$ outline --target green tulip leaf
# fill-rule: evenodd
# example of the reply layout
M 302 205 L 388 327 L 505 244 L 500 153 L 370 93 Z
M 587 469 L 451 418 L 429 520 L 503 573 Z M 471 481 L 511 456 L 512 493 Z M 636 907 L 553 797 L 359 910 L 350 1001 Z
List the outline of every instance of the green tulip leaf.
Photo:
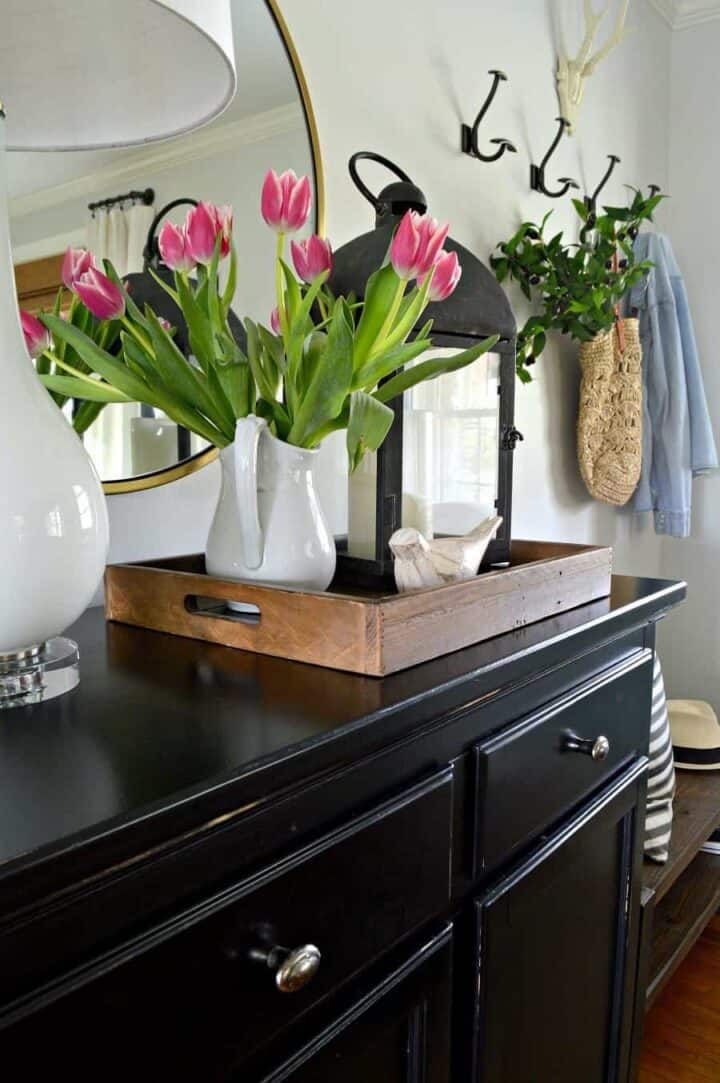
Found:
M 127 403 L 135 400 L 103 381 L 91 379 L 87 381 L 81 380 L 76 377 L 51 374 L 40 376 L 43 383 L 48 389 L 68 398 L 79 399 L 94 403 Z
M 494 335 L 467 349 L 450 357 L 441 357 L 429 359 L 403 371 L 385 383 L 374 394 L 374 398 L 385 404 L 419 383 L 465 367 L 493 348 L 499 339 L 499 335 Z
M 341 297 L 335 305 L 328 331 L 327 344 L 315 365 L 309 384 L 303 388 L 293 415 L 293 424 L 287 439 L 290 443 L 303 447 L 314 446 L 316 431 L 339 415 L 349 392 L 353 374 L 353 340 L 351 318 Z
M 376 451 L 386 438 L 395 417 L 392 408 L 380 402 L 374 397 L 361 390 L 351 393 L 350 400 L 347 434 L 347 444 L 350 472 L 354 472 L 366 452 Z

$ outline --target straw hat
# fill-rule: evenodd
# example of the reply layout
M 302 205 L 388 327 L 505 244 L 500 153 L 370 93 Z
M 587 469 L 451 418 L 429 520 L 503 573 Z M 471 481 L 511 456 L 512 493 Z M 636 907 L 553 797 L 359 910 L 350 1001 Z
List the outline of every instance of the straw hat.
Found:
M 694 700 L 670 700 L 667 704 L 676 766 L 683 769 L 704 770 L 720 770 L 720 723 L 712 707 L 706 702 Z

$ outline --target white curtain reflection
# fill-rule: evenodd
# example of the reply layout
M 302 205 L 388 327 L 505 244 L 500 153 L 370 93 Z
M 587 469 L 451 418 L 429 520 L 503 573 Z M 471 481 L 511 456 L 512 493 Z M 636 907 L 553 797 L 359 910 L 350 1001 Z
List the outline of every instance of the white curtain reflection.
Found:
M 141 419 L 142 408 L 135 404 L 109 404 L 85 434 L 84 443 L 102 478 L 115 479 L 137 475 L 174 464 L 177 460 L 177 427 L 173 425 L 174 437 L 169 437 L 158 419 Z M 87 223 L 87 245 L 101 268 L 103 259 L 109 259 L 120 276 L 142 271 L 144 245 L 156 209 L 141 203 L 115 205 L 94 210 Z M 142 425 L 144 420 L 159 421 L 146 431 Z M 133 426 L 140 424 L 140 433 L 133 439 Z M 165 421 L 165 426 L 173 424 Z

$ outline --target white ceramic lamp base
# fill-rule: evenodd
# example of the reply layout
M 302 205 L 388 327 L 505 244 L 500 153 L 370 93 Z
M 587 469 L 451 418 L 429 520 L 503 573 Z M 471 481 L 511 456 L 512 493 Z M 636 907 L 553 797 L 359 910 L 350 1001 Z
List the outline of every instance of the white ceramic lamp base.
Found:
M 3 700 L 10 702 L 14 696 L 5 694 L 27 680 L 41 694 L 39 671 L 32 664 L 33 653 L 43 648 L 47 687 L 56 662 L 57 637 L 78 618 L 91 601 L 104 572 L 109 540 L 108 516 L 102 487 L 93 465 L 82 444 L 37 377 L 25 345 L 19 321 L 8 230 L 4 156 L 4 120 L 0 108 L 0 377 L 4 394 L 0 397 L 0 461 L 4 465 L 0 496 L 0 686 L 4 686 Z

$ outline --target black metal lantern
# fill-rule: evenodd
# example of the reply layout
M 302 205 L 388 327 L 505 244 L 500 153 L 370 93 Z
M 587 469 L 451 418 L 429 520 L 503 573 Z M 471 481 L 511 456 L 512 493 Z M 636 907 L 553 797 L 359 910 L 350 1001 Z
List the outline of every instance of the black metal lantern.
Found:
M 460 243 L 448 237 L 444 248 L 458 253 L 463 275 L 454 293 L 444 302 L 430 304 L 421 320 L 433 319 L 432 341 L 437 348 L 460 351 L 494 334 L 501 336 L 491 356 L 482 373 L 483 385 L 478 397 L 469 383 L 455 385 L 450 407 L 434 417 L 421 397 L 416 411 L 409 397 L 428 395 L 427 389 L 474 370 L 481 361 L 458 373 L 422 384 L 390 403 L 396 415 L 389 434 L 377 454 L 372 499 L 355 509 L 355 519 L 364 518 L 364 537 L 358 542 L 353 526 L 353 498 L 351 494 L 349 537 L 338 542 L 339 570 L 356 582 L 374 586 L 392 581 L 392 556 L 387 542 L 400 526 L 415 525 L 422 529 L 418 501 L 403 490 L 403 480 L 409 469 L 407 440 L 417 440 L 417 425 L 425 420 L 439 430 L 439 438 L 423 445 L 424 470 L 449 491 L 450 499 L 432 505 L 443 512 L 432 528 L 435 535 L 465 533 L 487 514 L 501 515 L 504 521 L 496 539 L 489 545 L 484 564 L 506 563 L 510 560 L 513 450 L 521 436 L 514 427 L 515 346 L 516 323 L 507 298 L 491 271 Z M 368 278 L 384 262 L 396 227 L 408 208 L 425 214 L 428 203 L 422 191 L 392 161 L 371 152 L 359 152 L 352 157 L 348 166 L 354 183 L 376 211 L 376 228 L 336 250 L 330 286 L 335 294 L 363 296 Z M 448 477 L 458 464 L 447 448 L 468 448 L 475 438 L 484 442 L 486 460 L 492 454 L 492 466 L 484 486 L 485 496 L 478 500 L 480 481 L 469 476 L 467 456 L 456 476 Z M 356 163 L 365 158 L 379 163 L 400 178 L 374 196 L 358 175 Z

